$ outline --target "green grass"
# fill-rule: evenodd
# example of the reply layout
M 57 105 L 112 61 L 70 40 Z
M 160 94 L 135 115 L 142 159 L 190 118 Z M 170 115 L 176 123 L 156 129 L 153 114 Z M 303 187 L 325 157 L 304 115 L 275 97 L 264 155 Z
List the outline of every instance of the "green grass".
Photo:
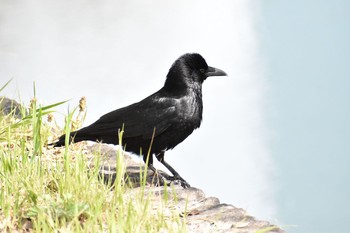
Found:
M 145 192 L 147 182 L 141 181 L 141 188 L 133 189 L 124 182 L 123 152 L 119 151 L 117 155 L 117 178 L 114 184 L 105 184 L 99 177 L 100 153 L 87 156 L 83 146 L 73 145 L 60 148 L 50 148 L 46 146 L 48 139 L 52 139 L 63 132 L 57 129 L 55 124 L 46 120 L 56 106 L 64 102 L 46 106 L 38 106 L 34 97 L 29 112 L 22 120 L 17 120 L 10 116 L 0 116 L 0 232 L 28 231 L 37 232 L 158 232 L 164 230 L 168 232 L 186 232 L 185 220 L 181 218 L 175 210 L 170 213 L 166 212 L 167 196 L 157 196 L 151 192 Z M 64 132 L 69 132 L 73 121 L 75 110 L 67 114 Z M 159 199 L 156 205 L 150 200 Z M 140 176 L 146 173 L 141 171 Z

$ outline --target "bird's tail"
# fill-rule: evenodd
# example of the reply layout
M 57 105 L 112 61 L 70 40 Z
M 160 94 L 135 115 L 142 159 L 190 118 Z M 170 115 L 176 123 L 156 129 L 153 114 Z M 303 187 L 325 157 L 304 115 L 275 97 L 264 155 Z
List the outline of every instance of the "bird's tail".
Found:
M 66 135 L 65 134 L 61 136 L 58 139 L 58 141 L 48 144 L 48 146 L 58 147 L 63 146 L 65 146 Z M 76 132 L 71 132 L 69 138 L 69 144 L 73 141 L 73 137 L 74 139 L 76 135 Z M 76 141 L 75 139 L 74 141 Z M 80 141 L 79 139 L 78 141 Z
M 86 140 L 91 140 L 91 135 L 87 133 L 86 132 L 86 128 L 83 128 L 83 129 L 76 131 L 71 132 L 69 135 L 69 144 L 73 142 L 78 142 Z M 63 146 L 65 146 L 66 135 L 65 134 L 61 136 L 60 136 L 57 141 L 52 143 L 48 144 L 48 146 L 58 147 Z M 93 139 L 95 138 L 93 137 L 92 137 Z
M 58 140 L 58 141 L 51 143 L 48 144 L 48 146 L 59 147 L 64 146 L 65 144 L 65 139 L 66 135 L 62 135 Z M 70 141 L 69 144 L 71 141 L 70 139 Z

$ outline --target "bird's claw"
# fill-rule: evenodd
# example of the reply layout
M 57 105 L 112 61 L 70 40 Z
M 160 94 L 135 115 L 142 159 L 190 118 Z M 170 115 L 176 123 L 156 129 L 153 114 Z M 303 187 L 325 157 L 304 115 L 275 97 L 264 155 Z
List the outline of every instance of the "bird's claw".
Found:
M 173 180 L 172 182 L 176 185 L 180 185 L 185 189 L 191 187 L 186 181 L 177 179 L 178 180 Z
M 165 179 L 161 178 L 159 179 L 158 180 L 155 185 L 158 187 L 165 186 L 169 186 L 171 182 L 167 182 Z
M 176 185 L 180 185 L 184 188 L 188 188 L 191 187 L 189 183 L 186 182 L 188 181 L 185 181 L 182 177 L 178 176 L 174 176 L 169 179 L 173 182 L 171 183 L 174 183 Z
M 158 173 L 156 180 L 157 178 L 156 186 L 170 186 L 172 184 L 177 185 L 181 185 L 184 189 L 191 187 L 182 177 L 174 176 L 165 178 L 164 176 Z M 170 182 L 167 181 L 169 180 Z
M 170 185 L 172 181 L 168 182 L 168 179 L 163 176 L 165 175 L 163 175 L 157 171 L 154 174 L 153 178 L 155 181 L 155 185 L 159 187 L 162 186 L 166 186 L 164 185 L 168 186 Z

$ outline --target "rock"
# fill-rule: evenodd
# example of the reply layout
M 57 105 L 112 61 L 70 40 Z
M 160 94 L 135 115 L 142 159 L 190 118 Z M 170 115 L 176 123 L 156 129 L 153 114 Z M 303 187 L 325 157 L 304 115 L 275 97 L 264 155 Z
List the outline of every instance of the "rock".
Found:
M 12 115 L 20 119 L 23 117 L 21 111 L 22 107 L 23 106 L 16 101 L 15 100 L 0 96 L 0 115 L 5 115 L 14 114 Z
M 185 189 L 178 185 L 174 184 L 172 188 L 167 187 L 168 202 L 169 208 L 174 209 L 175 207 L 186 222 L 189 232 L 229 232 L 240 233 L 261 232 L 282 233 L 286 231 L 265 221 L 256 220 L 254 217 L 248 215 L 245 210 L 228 204 L 220 203 L 219 199 L 215 197 L 207 197 L 202 190 L 192 187 Z M 101 151 L 103 164 L 100 170 L 100 174 L 106 182 L 114 182 L 116 174 L 117 152 L 115 149 L 107 145 L 99 144 L 95 144 L 87 149 L 96 154 L 96 150 Z M 133 182 L 133 187 L 137 188 L 140 181 L 140 170 L 144 169 L 144 164 L 133 160 L 128 154 L 124 154 L 124 160 L 126 171 L 126 180 Z M 150 185 L 145 192 L 154 192 L 157 196 L 165 194 L 165 187 L 157 187 Z M 155 183 L 153 171 L 148 171 L 147 176 L 147 183 Z M 154 205 L 158 205 L 159 197 L 154 200 Z M 171 177 L 164 172 L 160 171 L 166 178 Z

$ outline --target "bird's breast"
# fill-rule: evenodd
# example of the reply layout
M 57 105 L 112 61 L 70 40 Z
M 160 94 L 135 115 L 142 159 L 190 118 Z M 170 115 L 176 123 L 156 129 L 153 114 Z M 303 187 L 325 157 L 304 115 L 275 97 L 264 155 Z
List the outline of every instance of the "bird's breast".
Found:
M 182 98 L 180 98 L 176 107 L 177 111 L 179 115 L 180 119 L 182 119 L 183 123 L 187 123 L 192 124 L 194 128 L 198 128 L 200 125 L 202 118 L 202 114 L 203 108 L 201 98 L 193 94 L 194 95 L 188 95 Z

